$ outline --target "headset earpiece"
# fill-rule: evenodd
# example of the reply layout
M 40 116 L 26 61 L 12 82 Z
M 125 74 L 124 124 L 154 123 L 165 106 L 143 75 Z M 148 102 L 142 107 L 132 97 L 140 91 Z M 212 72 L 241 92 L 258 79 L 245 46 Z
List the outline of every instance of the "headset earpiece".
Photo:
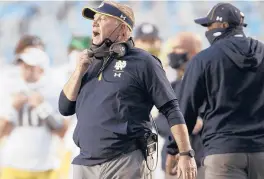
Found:
M 133 47 L 134 47 L 134 43 L 132 39 L 130 39 L 126 42 L 124 42 L 116 43 L 112 44 L 110 48 L 110 52 L 116 55 L 117 58 L 120 58 L 126 55 L 129 50 Z
M 110 52 L 114 54 L 119 58 L 120 58 L 126 55 L 127 51 L 127 47 L 125 43 L 117 43 L 113 44 L 110 48 Z

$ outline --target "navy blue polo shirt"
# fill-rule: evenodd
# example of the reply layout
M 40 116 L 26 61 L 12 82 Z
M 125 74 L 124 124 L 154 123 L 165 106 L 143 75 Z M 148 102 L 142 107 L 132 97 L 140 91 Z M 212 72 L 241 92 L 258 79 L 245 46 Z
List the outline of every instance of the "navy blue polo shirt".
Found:
M 80 149 L 80 154 L 74 159 L 73 164 L 82 165 L 94 165 L 102 163 L 112 159 L 129 150 L 130 147 L 133 146 L 138 138 L 143 136 L 145 132 L 150 130 L 150 121 L 149 114 L 154 104 L 158 109 L 168 102 L 176 99 L 174 92 L 159 61 L 150 54 L 140 49 L 132 48 L 126 56 L 120 59 L 114 59 L 98 78 L 95 74 L 95 71 L 98 71 L 99 62 L 93 62 L 89 68 L 87 74 L 84 76 L 81 88 L 76 103 L 76 113 L 78 121 L 73 137 L 76 144 Z

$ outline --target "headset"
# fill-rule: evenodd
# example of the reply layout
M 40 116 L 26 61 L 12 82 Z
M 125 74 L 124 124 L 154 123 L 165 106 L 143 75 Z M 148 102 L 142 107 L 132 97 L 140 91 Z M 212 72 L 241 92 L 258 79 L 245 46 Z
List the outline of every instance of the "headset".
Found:
M 99 47 L 92 50 L 90 49 L 88 49 L 88 56 L 89 58 L 93 58 L 94 57 L 99 59 L 103 57 L 112 56 L 113 56 L 116 58 L 120 58 L 126 55 L 130 49 L 134 47 L 135 45 L 133 40 L 131 36 L 128 40 L 129 41 L 124 42 L 112 43 L 111 40 L 107 39 L 103 42 L 103 44 L 99 46 Z M 110 50 L 105 50 L 105 49 L 109 49 Z
M 93 51 L 90 51 L 90 53 L 88 49 L 88 55 L 91 59 L 91 57 L 95 57 L 99 58 L 103 56 L 101 55 L 96 55 L 99 54 L 103 54 L 105 58 L 106 54 L 108 57 L 105 61 L 101 68 L 100 69 L 97 74 L 97 78 L 103 70 L 111 63 L 114 58 L 120 59 L 121 58 L 125 56 L 129 51 L 131 49 L 135 46 L 134 42 L 131 36 L 126 42 L 111 43 L 111 41 L 107 39 L 105 42 L 102 46 Z M 108 51 L 104 51 L 103 53 L 98 50 L 96 50 L 100 48 L 105 44 L 110 46 Z
M 128 52 L 131 49 L 135 46 L 134 42 L 131 36 L 128 41 L 124 42 L 115 43 L 111 45 L 109 51 L 110 51 L 110 55 L 114 55 L 116 59 L 117 58 L 121 58 L 125 56 Z

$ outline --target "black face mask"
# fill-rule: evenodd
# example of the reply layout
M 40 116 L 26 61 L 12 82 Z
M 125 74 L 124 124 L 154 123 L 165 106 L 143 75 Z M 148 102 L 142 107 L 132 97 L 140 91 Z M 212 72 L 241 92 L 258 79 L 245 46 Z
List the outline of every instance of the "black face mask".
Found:
M 221 38 L 222 35 L 226 33 L 227 30 L 224 28 L 215 28 L 217 29 L 213 29 L 205 32 L 205 35 L 207 39 L 211 45 L 220 38 Z
M 205 32 L 205 35 L 211 45 L 217 41 L 217 40 L 225 38 L 236 35 L 236 34 L 240 34 L 244 36 L 245 36 L 245 35 L 241 26 L 231 26 L 233 27 L 225 28 L 218 28 L 210 30 Z
M 88 50 L 88 56 L 91 58 L 98 59 L 100 60 L 110 55 L 109 47 L 110 49 L 110 46 L 114 43 L 108 38 L 106 38 L 102 43 L 98 45 L 92 44 L 90 48 Z
M 179 68 L 188 61 L 188 53 L 179 53 L 181 54 L 174 53 L 170 53 L 171 54 L 168 54 L 169 65 L 172 67 L 170 68 L 177 69 Z

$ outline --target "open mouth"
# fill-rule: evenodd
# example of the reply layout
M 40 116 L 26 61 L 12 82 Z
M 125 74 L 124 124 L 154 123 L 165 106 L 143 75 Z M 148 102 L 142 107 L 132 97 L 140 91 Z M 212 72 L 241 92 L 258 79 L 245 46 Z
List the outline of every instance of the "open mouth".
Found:
M 96 37 L 100 35 L 100 33 L 95 31 L 93 31 L 93 36 Z

